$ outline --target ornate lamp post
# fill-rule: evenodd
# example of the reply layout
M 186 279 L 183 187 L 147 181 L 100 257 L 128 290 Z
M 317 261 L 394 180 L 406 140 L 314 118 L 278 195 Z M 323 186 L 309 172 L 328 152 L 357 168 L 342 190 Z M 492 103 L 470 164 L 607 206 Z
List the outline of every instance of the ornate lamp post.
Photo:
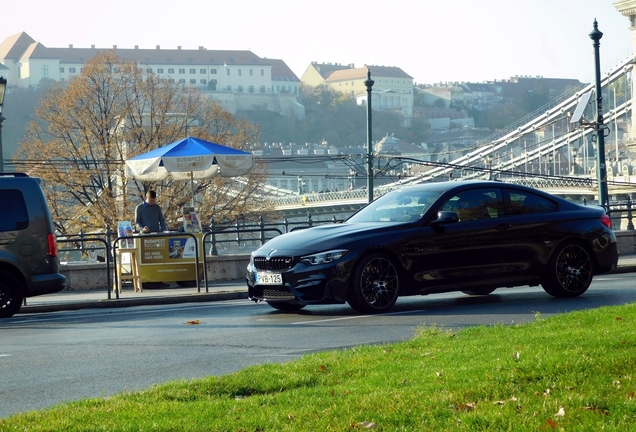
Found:
M 367 181 L 368 201 L 369 203 L 373 201 L 373 159 L 372 136 L 372 105 L 371 101 L 372 97 L 372 89 L 374 82 L 371 78 L 370 70 L 367 71 L 367 79 L 364 83 L 367 90 L 367 164 L 367 174 L 368 178 Z
M 594 20 L 592 32 L 588 36 L 593 40 L 595 64 L 595 76 L 596 110 L 597 118 L 594 126 L 597 140 L 597 173 L 598 185 L 599 205 L 603 206 L 606 210 L 609 210 L 607 178 L 605 158 L 605 143 L 603 119 L 601 86 L 600 55 L 599 51 L 600 43 L 603 33 L 598 30 L 598 22 Z
M 4 104 L 4 99 L 6 91 L 7 81 L 4 77 L 0 77 L 0 173 L 4 173 L 4 158 L 2 142 L 2 124 L 5 119 L 2 115 L 2 111 Z

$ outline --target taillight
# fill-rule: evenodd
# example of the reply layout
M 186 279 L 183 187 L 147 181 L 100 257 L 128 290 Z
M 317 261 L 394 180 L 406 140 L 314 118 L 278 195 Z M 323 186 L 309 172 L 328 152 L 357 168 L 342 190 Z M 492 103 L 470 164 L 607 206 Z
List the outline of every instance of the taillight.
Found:
M 611 220 L 609 216 L 605 214 L 601 216 L 601 223 L 606 226 L 606 227 L 611 229 Z
M 57 237 L 53 234 L 49 233 L 47 237 L 48 243 L 48 247 L 49 255 L 52 257 L 57 257 L 58 253 L 56 238 Z

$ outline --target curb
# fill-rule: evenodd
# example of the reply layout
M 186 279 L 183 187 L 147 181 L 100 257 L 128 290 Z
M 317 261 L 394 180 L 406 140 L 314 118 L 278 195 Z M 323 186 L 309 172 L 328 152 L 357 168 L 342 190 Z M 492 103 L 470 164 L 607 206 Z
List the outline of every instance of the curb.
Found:
M 231 292 L 209 293 L 196 294 L 171 296 L 162 296 L 141 298 L 119 299 L 108 299 L 62 303 L 57 303 L 37 305 L 30 305 L 22 306 L 16 315 L 25 314 L 77 310 L 92 308 L 114 308 L 155 305 L 194 303 L 218 301 L 244 299 L 248 299 L 248 294 L 245 290 L 244 292 Z
M 201 293 L 185 295 L 146 297 L 145 298 L 107 299 L 61 303 L 57 303 L 22 306 L 16 315 L 38 313 L 46 313 L 60 311 L 66 311 L 96 308 L 116 308 L 141 306 L 210 302 L 217 301 L 247 299 L 248 295 L 247 291 L 225 291 L 227 292 L 205 293 Z M 625 265 L 619 266 L 615 269 L 603 274 L 613 274 L 636 273 L 636 264 L 632 265 Z

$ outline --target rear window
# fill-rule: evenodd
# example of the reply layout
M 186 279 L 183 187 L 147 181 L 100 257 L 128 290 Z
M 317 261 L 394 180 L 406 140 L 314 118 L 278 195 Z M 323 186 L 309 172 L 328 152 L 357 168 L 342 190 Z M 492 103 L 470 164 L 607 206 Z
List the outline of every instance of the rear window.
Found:
M 508 195 L 508 200 L 506 206 L 506 213 L 510 215 L 521 214 L 528 214 L 545 213 L 555 211 L 557 207 L 556 203 L 543 197 L 531 193 L 525 192 L 510 191 Z
M 28 226 L 28 215 L 25 201 L 21 191 L 14 189 L 9 189 L 7 190 L 0 190 L 0 203 L 3 203 L 0 207 L 0 232 L 20 230 L 26 229 Z

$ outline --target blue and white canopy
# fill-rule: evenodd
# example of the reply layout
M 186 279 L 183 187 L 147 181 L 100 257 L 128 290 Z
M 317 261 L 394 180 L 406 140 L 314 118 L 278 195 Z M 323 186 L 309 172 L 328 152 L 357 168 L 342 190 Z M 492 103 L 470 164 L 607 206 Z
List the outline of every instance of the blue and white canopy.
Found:
M 246 174 L 253 168 L 255 161 L 255 156 L 251 153 L 192 137 L 188 137 L 181 140 L 129 159 L 126 162 L 128 175 L 140 180 L 161 180 L 171 177 L 178 180 L 208 179 L 219 175 L 223 177 L 234 177 Z

